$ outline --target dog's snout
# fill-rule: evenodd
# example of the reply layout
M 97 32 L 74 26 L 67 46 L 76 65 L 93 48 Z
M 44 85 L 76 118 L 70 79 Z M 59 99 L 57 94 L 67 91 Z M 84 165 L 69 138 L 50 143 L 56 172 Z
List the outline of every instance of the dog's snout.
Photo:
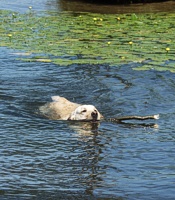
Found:
M 92 112 L 91 115 L 94 120 L 97 120 L 98 114 L 96 110 Z

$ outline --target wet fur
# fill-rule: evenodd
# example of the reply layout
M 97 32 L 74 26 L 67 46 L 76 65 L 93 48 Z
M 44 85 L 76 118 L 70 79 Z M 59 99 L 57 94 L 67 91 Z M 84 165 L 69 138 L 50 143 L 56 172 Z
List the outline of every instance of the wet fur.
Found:
M 97 112 L 97 116 L 98 114 L 97 120 L 99 120 L 103 118 L 103 117 L 96 108 L 92 105 L 83 105 L 72 102 L 63 97 L 57 96 L 53 96 L 52 98 L 53 102 L 45 104 L 45 105 L 40 107 L 39 110 L 41 114 L 48 118 L 56 120 L 93 120 L 92 115 L 91 113 L 95 111 L 92 111 L 95 109 Z M 85 110 L 86 108 L 86 112 L 83 113 L 83 109 Z

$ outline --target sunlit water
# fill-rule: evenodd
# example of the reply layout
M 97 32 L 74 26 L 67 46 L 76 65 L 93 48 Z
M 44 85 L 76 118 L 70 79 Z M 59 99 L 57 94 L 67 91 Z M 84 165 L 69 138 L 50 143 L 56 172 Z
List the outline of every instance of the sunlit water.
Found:
M 131 68 L 138 66 L 132 63 L 128 65 L 115 66 L 75 65 L 64 67 L 48 63 L 32 63 L 16 60 L 21 56 L 15 53 L 20 52 L 0 47 L 0 131 L 1 135 L 0 146 L 0 199 L 120 199 L 133 200 L 144 199 L 153 200 L 163 199 L 170 200 L 175 199 L 175 160 L 174 156 L 175 148 L 174 124 L 175 112 L 175 75 L 169 72 L 145 71 L 135 71 Z M 94 104 L 106 118 L 137 114 L 137 115 L 160 114 L 160 119 L 156 121 L 149 121 L 143 125 L 136 121 L 132 124 L 120 124 L 103 121 L 100 125 L 49 120 L 38 114 L 38 107 L 49 101 L 52 95 L 61 95 L 75 102 L 85 104 Z M 25 11 L 26 7 L 31 6 L 32 1 L 25 4 L 20 4 L 18 8 L 14 5 L 17 0 L 3 5 L 4 9 L 11 8 Z M 44 4 L 40 8 L 37 0 L 36 8 L 45 9 Z

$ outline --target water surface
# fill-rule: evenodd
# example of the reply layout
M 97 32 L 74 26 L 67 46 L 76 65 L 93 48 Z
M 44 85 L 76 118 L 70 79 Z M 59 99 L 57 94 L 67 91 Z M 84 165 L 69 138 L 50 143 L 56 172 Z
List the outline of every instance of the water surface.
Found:
M 28 63 L 16 60 L 17 56 L 13 51 L 6 48 L 1 48 L 0 59 L 0 104 L 0 131 L 1 135 L 0 146 L 0 173 L 1 195 L 2 199 L 86 199 L 103 199 L 107 198 L 122 199 L 173 199 L 175 186 L 174 159 L 175 142 L 174 131 L 174 123 L 175 109 L 174 105 L 175 75 L 169 72 L 146 71 L 142 72 L 132 70 L 130 65 L 114 67 L 102 66 L 75 65 L 63 67 L 48 63 Z M 91 125 L 48 120 L 36 113 L 39 106 L 49 101 L 51 95 L 61 95 L 73 101 L 80 103 L 92 103 L 107 117 L 122 115 L 137 114 L 142 115 L 160 113 L 160 120 L 156 121 L 159 128 L 150 127 L 133 124 L 119 124 L 107 122 L 102 122 L 99 127 L 86 127 Z
M 32 6 L 33 9 L 39 11 L 43 10 L 54 11 L 59 11 L 57 12 L 64 11 L 84 12 L 103 13 L 113 14 L 126 13 L 145 13 L 154 12 L 152 13 L 159 12 L 170 12 L 175 11 L 175 1 L 167 1 L 159 3 L 138 4 L 122 5 L 98 4 L 100 3 L 90 3 L 90 1 L 86 0 L 36 0 L 38 1 L 30 0 L 23 0 L 22 2 L 19 0 L 1 0 L 0 10 L 1 9 L 14 10 L 20 12 L 26 12 L 28 8 L 28 7 Z
M 18 52 L 1 46 L 0 51 L 0 129 L 1 136 L 0 145 L 0 199 L 117 199 L 134 200 L 138 199 L 149 200 L 157 200 L 162 199 L 171 200 L 175 198 L 174 192 L 175 188 L 175 161 L 174 157 L 175 147 L 174 125 L 175 109 L 175 74 L 168 71 L 160 72 L 154 70 L 146 71 L 135 71 L 131 69 L 138 65 L 133 63 L 126 65 L 109 67 L 108 65 L 73 65 L 65 67 L 48 63 L 24 62 L 17 59 L 22 57 Z M 139 122 L 120 124 L 103 121 L 99 124 L 73 123 L 62 121 L 55 121 L 47 119 L 37 113 L 38 107 L 49 101 L 52 95 L 60 95 L 78 103 L 89 104 L 94 104 L 106 118 L 135 114 L 139 115 L 160 114 L 160 119 L 156 121 L 148 121 L 146 126 Z M 50 7 L 47 1 L 19 1 L 1 1 L 1 8 L 25 12 L 29 5 L 42 10 Z

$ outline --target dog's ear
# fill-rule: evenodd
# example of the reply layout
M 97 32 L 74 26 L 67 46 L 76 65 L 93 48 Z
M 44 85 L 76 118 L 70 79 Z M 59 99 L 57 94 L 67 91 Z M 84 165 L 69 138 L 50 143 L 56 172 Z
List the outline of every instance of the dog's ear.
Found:
M 70 115 L 67 120 L 75 120 L 75 111 L 73 111 Z

